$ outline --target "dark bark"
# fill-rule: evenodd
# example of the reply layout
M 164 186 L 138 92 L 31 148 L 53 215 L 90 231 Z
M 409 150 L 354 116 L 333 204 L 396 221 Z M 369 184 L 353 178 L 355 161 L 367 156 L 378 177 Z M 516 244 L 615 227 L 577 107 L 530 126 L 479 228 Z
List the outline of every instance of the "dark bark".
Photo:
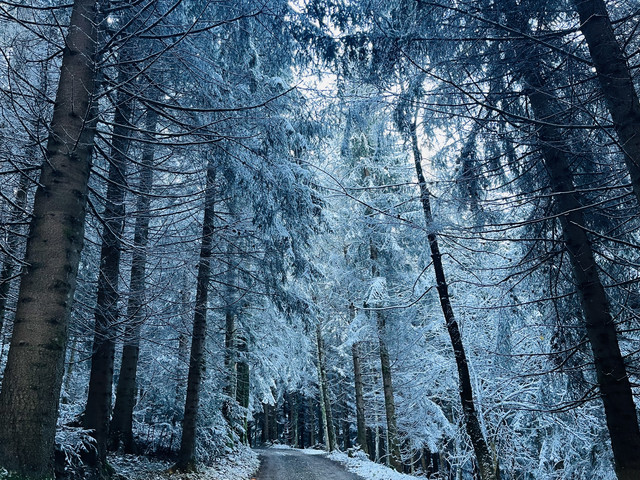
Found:
M 102 239 L 95 314 L 95 328 L 92 352 L 88 395 L 83 422 L 85 428 L 93 430 L 92 434 L 96 441 L 98 466 L 106 466 L 106 459 L 113 384 L 115 345 L 118 329 L 119 314 L 118 310 L 120 265 L 122 235 L 124 227 L 125 209 L 124 205 L 127 161 L 133 100 L 131 95 L 124 89 L 119 89 L 116 98 L 113 132 L 112 136 L 105 209 L 102 215 L 103 222 Z M 121 67 L 118 78 L 119 85 L 127 84 L 130 79 L 130 73 L 128 68 Z M 126 54 L 122 61 L 128 60 Z
M 92 104 L 95 91 L 95 66 L 97 9 L 94 0 L 75 0 L 72 11 L 69 32 L 66 39 L 46 154 L 36 194 L 25 259 L 27 265 L 22 274 L 12 338 L 0 399 L 0 466 L 25 478 L 53 477 L 53 446 L 63 372 L 69 319 L 83 239 L 90 163 L 95 131 L 95 109 Z
M 640 479 L 640 432 L 630 383 L 618 342 L 618 335 L 615 323 L 610 311 L 609 301 L 598 274 L 599 268 L 595 260 L 591 242 L 584 229 L 585 221 L 582 206 L 575 191 L 572 171 L 567 153 L 569 146 L 562 132 L 551 124 L 562 110 L 545 87 L 545 82 L 540 73 L 525 66 L 523 76 L 531 90 L 528 96 L 536 119 L 543 121 L 538 131 L 544 162 L 548 172 L 555 201 L 560 214 L 560 220 L 585 320 L 588 339 L 592 349 L 597 381 L 604 406 L 606 421 L 611 440 L 617 476 L 621 480 Z
M 214 227 L 215 187 L 215 168 L 212 155 L 208 161 L 206 177 L 205 200 L 202 239 L 197 278 L 196 297 L 187 386 L 183 423 L 181 444 L 177 461 L 173 469 L 186 472 L 194 470 L 196 461 L 195 454 L 197 421 L 200 393 L 203 376 L 205 369 L 205 358 L 204 354 L 207 325 L 207 302 L 210 277 Z
M 459 389 L 466 431 L 470 438 L 478 464 L 480 476 L 484 480 L 490 480 L 499 478 L 498 466 L 494 463 L 482 431 L 474 401 L 473 392 L 467 359 L 458 324 L 452 307 L 437 236 L 433 231 L 429 231 L 428 238 L 436 280 L 436 285 L 440 302 L 454 354 L 458 373 Z M 433 219 L 430 204 L 430 195 L 422 169 L 422 157 L 418 142 L 415 122 L 412 122 L 409 127 L 414 157 L 414 162 L 420 190 L 420 197 L 427 226 L 430 230 Z
M 633 81 L 630 69 L 624 52 L 617 40 L 605 4 L 604 0 L 573 0 L 580 17 L 581 30 L 586 40 L 602 91 L 607 104 L 631 180 L 634 192 L 640 207 L 640 102 Z
M 123 446 L 125 453 L 136 453 L 133 435 L 133 412 L 136 401 L 136 383 L 141 329 L 144 321 L 145 287 L 148 235 L 150 216 L 150 196 L 153 180 L 154 147 L 152 143 L 153 135 L 148 134 L 143 150 L 137 190 L 138 194 L 136 205 L 135 224 L 130 284 L 120 372 L 117 385 L 115 403 L 110 426 L 110 447 L 115 450 Z M 150 108 L 146 114 L 146 132 L 155 132 L 158 114 Z

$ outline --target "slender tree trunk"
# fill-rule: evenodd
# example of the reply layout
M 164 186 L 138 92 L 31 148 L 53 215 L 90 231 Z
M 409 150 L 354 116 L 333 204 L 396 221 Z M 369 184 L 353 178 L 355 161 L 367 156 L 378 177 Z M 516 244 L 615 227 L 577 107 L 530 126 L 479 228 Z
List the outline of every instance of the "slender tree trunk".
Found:
M 329 394 L 326 370 L 324 346 L 320 324 L 318 323 L 316 330 L 317 344 L 318 371 L 320 386 L 320 401 L 325 440 L 325 445 L 328 451 L 334 451 L 336 447 L 336 442 L 335 429 L 333 423 L 331 403 Z
M 95 67 L 97 8 L 94 0 L 75 0 L 71 15 L 69 32 L 66 39 L 46 156 L 35 197 L 33 215 L 26 247 L 25 268 L 21 276 L 21 284 L 11 343 L 0 398 L 0 466 L 25 478 L 53 477 L 53 451 L 55 430 L 64 365 L 68 326 L 83 239 L 90 163 L 95 131 L 95 109 L 92 104 L 95 91 Z
M 233 405 L 236 398 L 237 384 L 236 337 L 236 318 L 233 306 L 228 306 L 225 315 L 225 351 L 224 356 L 225 372 L 227 377 L 224 389 L 225 398 L 222 408 L 222 413 L 230 428 L 233 428 Z M 231 294 L 229 291 L 227 301 L 232 302 Z
M 144 321 L 145 288 L 148 236 L 150 216 L 150 197 L 153 181 L 154 146 L 152 145 L 153 135 L 149 134 L 143 149 L 140 174 L 137 189 L 139 193 L 137 200 L 133 250 L 129 293 L 121 365 L 116 391 L 116 399 L 110 427 L 110 447 L 116 451 L 122 443 L 125 453 L 136 453 L 133 435 L 133 412 L 136 400 L 136 384 L 141 328 Z M 157 121 L 157 113 L 150 108 L 146 114 L 146 131 L 155 132 Z
M 384 315 L 380 312 L 376 312 L 377 320 L 379 344 L 379 350 L 385 408 L 385 412 L 387 424 L 388 457 L 390 465 L 396 470 L 401 472 L 403 467 L 400 450 L 394 395 L 392 383 L 391 364 L 388 349 L 384 339 L 385 327 Z
M 314 405 L 314 401 L 311 396 L 308 401 L 308 410 L 309 416 L 308 414 L 309 420 L 309 446 L 312 447 L 316 444 L 316 435 L 315 437 L 316 429 L 316 418 Z
M 2 334 L 6 313 L 7 305 L 11 282 L 13 278 L 16 265 L 16 258 L 20 241 L 19 233 L 9 232 L 7 246 L 7 250 L 0 274 L 0 337 Z M 23 172 L 20 176 L 18 188 L 10 215 L 9 223 L 14 226 L 14 229 L 19 230 L 18 226 L 21 220 L 25 215 L 24 213 L 27 206 L 27 196 L 29 185 L 31 181 Z M 0 360 L 2 355 L 2 350 L 0 350 Z
M 247 359 L 248 347 L 247 339 L 243 335 L 239 335 L 237 338 L 239 358 L 237 365 L 237 381 L 236 400 L 243 409 L 243 426 L 242 441 L 244 444 L 248 444 L 248 412 L 250 396 L 250 371 Z
M 452 307 L 437 237 L 431 230 L 428 234 L 428 238 L 436 279 L 436 284 L 441 306 L 454 353 L 458 372 L 459 390 L 461 400 L 466 431 L 470 438 L 476 458 L 481 478 L 485 480 L 499 479 L 499 469 L 493 460 L 482 431 L 473 396 L 473 392 L 468 364 L 459 328 Z M 412 121 L 409 127 L 414 157 L 414 161 L 427 228 L 431 229 L 433 218 L 430 205 L 430 196 L 422 169 L 422 157 L 418 142 L 415 121 Z
M 544 121 L 538 129 L 538 134 L 546 167 L 548 171 L 555 200 L 561 215 L 560 220 L 586 324 L 587 335 L 592 348 L 597 380 L 604 407 L 606 420 L 611 440 L 617 477 L 621 480 L 640 479 L 640 432 L 630 383 L 618 342 L 618 336 L 614 320 L 611 314 L 608 299 L 598 274 L 599 267 L 596 262 L 590 240 L 583 227 L 585 223 L 582 207 L 576 194 L 569 160 L 566 155 L 567 143 L 562 133 L 548 122 L 556 117 L 561 110 L 559 105 L 554 105 L 551 94 L 547 92 L 541 74 L 526 66 L 523 77 L 532 89 L 528 96 L 536 119 Z
M 640 102 L 634 86 L 632 75 L 624 52 L 616 38 L 604 0 L 573 0 L 581 22 L 581 30 L 586 40 L 609 111 L 612 117 L 613 122 L 630 176 L 634 192 L 640 206 Z
M 121 239 L 124 227 L 125 209 L 124 201 L 125 193 L 127 159 L 133 99 L 124 89 L 118 89 L 116 100 L 105 209 L 103 215 L 104 229 L 103 227 L 95 315 L 95 326 L 88 394 L 83 423 L 85 428 L 93 430 L 92 436 L 96 439 L 98 468 L 106 466 L 106 459 L 113 384 L 115 346 L 119 316 L 118 308 L 121 247 Z M 128 68 L 121 67 L 118 78 L 119 85 L 126 84 L 132 79 Z M 128 61 L 126 54 L 122 61 Z
M 215 168 L 212 155 L 208 162 L 206 178 L 204 219 L 201 248 L 197 279 L 196 302 L 195 308 L 186 397 L 183 422 L 182 439 L 177 461 L 173 469 L 186 472 L 195 470 L 196 460 L 195 456 L 197 417 L 198 416 L 200 392 L 205 366 L 205 358 L 204 353 L 207 327 L 206 323 L 208 290 L 210 277 L 214 227 L 215 185 Z
M 368 453 L 368 446 L 366 436 L 366 430 L 365 407 L 363 382 L 359 343 L 354 343 L 352 347 L 352 353 L 354 372 L 355 391 L 356 411 L 357 433 L 357 442 L 363 452 Z

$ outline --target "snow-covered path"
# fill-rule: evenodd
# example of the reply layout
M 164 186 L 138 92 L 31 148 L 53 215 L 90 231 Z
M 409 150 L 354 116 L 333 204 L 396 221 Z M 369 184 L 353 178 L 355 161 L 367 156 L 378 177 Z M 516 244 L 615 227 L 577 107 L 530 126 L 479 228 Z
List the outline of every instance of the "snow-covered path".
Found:
M 257 480 L 363 480 L 363 478 L 348 472 L 342 466 L 320 455 L 308 455 L 294 449 L 261 449 L 257 451 L 260 455 L 261 465 L 257 475 Z

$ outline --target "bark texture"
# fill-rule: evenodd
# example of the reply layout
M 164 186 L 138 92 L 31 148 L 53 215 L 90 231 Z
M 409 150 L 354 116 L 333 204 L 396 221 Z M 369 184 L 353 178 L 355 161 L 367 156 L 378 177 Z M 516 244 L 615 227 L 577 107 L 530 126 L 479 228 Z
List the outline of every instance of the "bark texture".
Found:
M 640 102 L 633 81 L 631 73 L 624 51 L 616 39 L 612 24 L 604 0 L 573 0 L 581 22 L 581 30 L 586 40 L 609 111 L 612 117 L 613 122 L 630 176 L 635 195 L 640 206 Z
M 195 456 L 197 419 L 198 414 L 200 393 L 203 376 L 206 366 L 204 353 L 206 340 L 208 292 L 210 276 L 214 229 L 215 185 L 215 167 L 212 156 L 208 162 L 206 178 L 204 214 L 200 258 L 198 267 L 195 308 L 186 395 L 181 442 L 177 461 L 173 469 L 186 472 L 195 470 L 196 460 Z
M 110 447 L 115 450 L 123 446 L 125 453 L 136 453 L 133 435 L 133 412 L 136 400 L 136 384 L 141 328 L 144 322 L 145 288 L 148 237 L 150 214 L 150 194 L 153 182 L 153 165 L 154 155 L 153 136 L 149 134 L 142 154 L 140 175 L 137 188 L 138 194 L 136 206 L 134 240 L 129 293 L 121 365 L 116 391 L 116 399 L 110 426 Z M 146 132 L 155 132 L 158 114 L 150 108 L 146 115 Z
M 76 282 L 77 272 L 83 241 L 88 182 L 95 129 L 95 110 L 92 105 L 95 88 L 96 23 L 97 11 L 95 0 L 76 0 L 73 6 L 68 34 L 66 39 L 46 155 L 34 201 L 34 207 L 25 259 L 27 265 L 22 274 L 13 334 L 0 397 L 0 466 L 25 478 L 52 478 L 54 437 L 63 372 L 69 318 Z
M 428 234 L 428 238 L 436 279 L 436 285 L 440 302 L 454 354 L 458 372 L 459 390 L 463 412 L 466 431 L 471 440 L 482 480 L 493 480 L 499 478 L 498 466 L 494 463 L 482 430 L 475 405 L 468 363 L 458 324 L 452 307 L 437 237 L 437 235 L 431 230 Z M 422 169 L 422 157 L 419 147 L 415 120 L 409 126 L 415 166 L 420 190 L 420 197 L 428 229 L 433 221 L 430 203 L 430 195 Z

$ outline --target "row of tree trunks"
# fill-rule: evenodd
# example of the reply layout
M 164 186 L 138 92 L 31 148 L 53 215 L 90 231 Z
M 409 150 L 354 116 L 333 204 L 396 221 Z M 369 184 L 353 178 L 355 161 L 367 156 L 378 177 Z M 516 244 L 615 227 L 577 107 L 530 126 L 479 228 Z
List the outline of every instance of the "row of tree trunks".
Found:
M 94 0 L 76 0 L 73 6 L 63 53 L 58 87 L 45 157 L 34 201 L 33 215 L 26 247 L 25 268 L 21 276 L 21 284 L 11 343 L 0 398 L 0 466 L 24 478 L 53 478 L 53 447 L 63 373 L 69 320 L 83 240 L 91 155 L 94 143 L 96 110 L 94 103 L 96 42 L 97 8 Z
M 92 435 L 96 441 L 97 450 L 96 467 L 101 468 L 106 466 L 106 459 L 111 411 L 115 350 L 118 331 L 119 313 L 118 309 L 119 293 L 120 262 L 122 247 L 122 236 L 124 227 L 127 157 L 131 129 L 130 125 L 133 106 L 133 98 L 124 88 L 117 90 L 115 105 L 114 124 L 111 144 L 105 209 L 102 215 L 103 224 L 95 317 L 95 322 L 88 395 L 83 420 L 84 427 L 93 431 Z M 130 68 L 120 67 L 117 84 L 126 85 L 130 80 Z M 128 55 L 124 55 L 123 62 L 127 64 Z
M 144 144 L 137 188 L 138 196 L 136 205 L 134 239 L 129 292 L 120 371 L 116 391 L 116 398 L 110 426 L 110 449 L 116 450 L 123 446 L 125 453 L 136 453 L 133 435 L 133 412 L 136 401 L 136 382 L 140 343 L 141 329 L 145 319 L 145 285 L 148 237 L 150 216 L 150 194 L 152 189 L 154 156 L 153 135 L 157 127 L 157 114 L 152 108 L 146 111 L 146 143 Z
M 409 131 L 413 152 L 416 173 L 420 190 L 420 196 L 428 232 L 428 239 L 436 280 L 436 285 L 441 306 L 454 353 L 458 374 L 459 390 L 463 412 L 465 427 L 472 444 L 482 480 L 494 480 L 499 478 L 499 470 L 491 455 L 481 427 L 478 414 L 475 405 L 468 363 L 459 328 L 452 306 L 437 236 L 432 229 L 433 218 L 430 203 L 430 195 L 422 169 L 422 157 L 418 142 L 416 120 L 417 112 L 415 112 L 414 119 L 410 122 Z

